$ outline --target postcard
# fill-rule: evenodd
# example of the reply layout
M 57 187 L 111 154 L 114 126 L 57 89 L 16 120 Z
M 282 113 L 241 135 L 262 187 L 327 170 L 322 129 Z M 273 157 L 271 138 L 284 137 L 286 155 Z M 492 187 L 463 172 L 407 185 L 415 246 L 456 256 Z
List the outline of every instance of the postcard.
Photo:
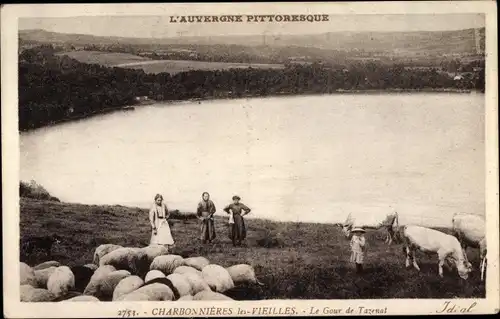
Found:
M 3 5 L 2 10 L 2 141 L 4 317 L 11 318 L 204 317 L 450 314 L 487 314 L 499 312 L 498 98 L 496 3 L 492 1 L 413 1 L 409 2 L 98 4 L 49 4 Z

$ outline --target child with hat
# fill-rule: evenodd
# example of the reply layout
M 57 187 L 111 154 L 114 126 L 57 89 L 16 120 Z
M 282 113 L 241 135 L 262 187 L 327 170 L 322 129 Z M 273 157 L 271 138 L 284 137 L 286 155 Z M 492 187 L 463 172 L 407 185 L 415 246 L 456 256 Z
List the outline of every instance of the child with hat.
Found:
M 354 227 L 351 232 L 353 234 L 350 242 L 351 252 L 352 250 L 350 261 L 356 264 L 356 272 L 360 274 L 363 270 L 363 266 L 365 250 L 365 239 L 364 235 L 365 231 L 364 229 L 359 227 Z

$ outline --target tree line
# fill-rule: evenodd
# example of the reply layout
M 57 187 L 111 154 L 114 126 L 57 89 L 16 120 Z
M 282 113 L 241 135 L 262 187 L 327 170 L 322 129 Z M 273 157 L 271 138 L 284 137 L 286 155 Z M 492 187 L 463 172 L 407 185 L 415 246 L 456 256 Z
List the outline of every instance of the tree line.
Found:
M 372 62 L 365 63 L 359 62 L 346 65 L 322 65 L 315 63 L 308 65 L 289 65 L 282 69 L 258 69 L 254 68 L 219 70 L 195 70 L 172 75 L 168 73 L 148 74 L 141 70 L 105 67 L 97 64 L 86 64 L 65 56 L 54 55 L 54 49 L 48 45 L 22 51 L 19 56 L 19 130 L 26 130 L 77 117 L 83 117 L 115 108 L 136 104 L 136 96 L 146 96 L 157 101 L 170 100 L 182 100 L 200 98 L 219 98 L 284 94 L 319 94 L 332 93 L 338 90 L 378 90 L 395 89 L 412 90 L 435 89 L 476 89 L 484 92 L 484 71 L 477 73 L 472 77 L 457 81 L 438 68 L 426 69 L 405 68 L 402 64 L 389 66 Z

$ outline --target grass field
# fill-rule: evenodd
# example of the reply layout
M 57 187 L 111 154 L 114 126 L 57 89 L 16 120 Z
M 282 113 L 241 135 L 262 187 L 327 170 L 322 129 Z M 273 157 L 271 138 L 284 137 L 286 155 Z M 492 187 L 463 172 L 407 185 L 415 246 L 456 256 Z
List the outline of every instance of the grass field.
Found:
M 198 220 L 185 218 L 187 215 L 175 214 L 171 220 L 172 233 L 177 243 L 172 252 L 184 256 L 205 256 L 213 263 L 228 266 L 239 263 L 247 263 L 254 266 L 257 276 L 266 286 L 262 287 L 243 287 L 240 293 L 230 296 L 240 300 L 263 299 L 311 299 L 392 298 L 485 298 L 485 285 L 480 281 L 477 269 L 479 253 L 474 249 L 469 250 L 469 258 L 476 268 L 467 281 L 461 280 L 456 273 L 451 273 L 445 269 L 444 278 L 440 278 L 437 273 L 437 256 L 428 256 L 422 253 L 417 254 L 421 270 L 420 274 L 413 269 L 405 270 L 402 246 L 397 244 L 390 246 L 384 245 L 382 232 L 372 231 L 367 232 L 368 250 L 364 274 L 360 276 L 355 275 L 352 265 L 348 262 L 350 253 L 348 242 L 334 225 L 305 223 L 287 223 L 253 219 L 247 219 L 248 233 L 246 246 L 233 248 L 227 235 L 226 218 L 216 217 L 217 240 L 211 245 L 203 245 L 198 241 L 199 231 Z M 52 258 L 70 266 L 92 262 L 94 247 L 105 242 L 135 247 L 148 245 L 150 236 L 150 228 L 147 211 L 143 209 L 118 206 L 92 206 L 22 198 L 20 204 L 20 237 L 43 235 L 57 233 L 63 237 L 63 243 L 53 248 Z M 48 259 L 44 255 L 36 254 L 28 258 L 21 256 L 21 260 L 32 266 Z M 262 239 L 275 239 L 279 246 L 263 247 Z
M 104 66 L 111 67 L 115 66 L 119 64 L 136 62 L 141 61 L 147 61 L 151 59 L 145 57 L 141 57 L 136 55 L 124 53 L 105 52 L 95 51 L 72 51 L 70 52 L 56 53 L 61 56 L 65 55 L 78 61 L 84 63 L 95 64 L 99 64 Z
M 109 67 L 119 67 L 137 69 L 142 69 L 147 73 L 151 73 L 155 74 L 165 72 L 172 74 L 194 70 L 221 70 L 235 68 L 245 68 L 280 69 L 285 67 L 280 64 L 264 64 L 212 62 L 188 60 L 152 60 L 148 58 L 130 54 L 94 51 L 72 51 L 70 52 L 58 53 L 58 55 L 66 55 L 83 63 L 98 64 Z
M 117 65 L 115 66 L 136 69 L 141 69 L 148 73 L 153 73 L 155 74 L 165 72 L 172 74 L 194 70 L 222 70 L 238 68 L 246 68 L 277 69 L 281 69 L 285 66 L 278 64 L 236 63 L 216 62 L 197 61 L 184 60 L 156 60 L 152 61 L 145 61 L 128 63 Z

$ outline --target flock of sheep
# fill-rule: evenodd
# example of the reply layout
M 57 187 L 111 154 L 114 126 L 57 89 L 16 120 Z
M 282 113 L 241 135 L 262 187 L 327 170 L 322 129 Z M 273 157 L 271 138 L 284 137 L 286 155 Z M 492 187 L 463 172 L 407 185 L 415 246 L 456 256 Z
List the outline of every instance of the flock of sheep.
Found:
M 209 260 L 202 256 L 186 258 L 178 255 L 169 254 L 168 249 L 160 245 L 152 245 L 141 248 L 124 247 L 112 244 L 103 244 L 96 248 L 92 263 L 81 266 L 68 267 L 56 261 L 48 261 L 32 267 L 21 261 L 20 268 L 21 302 L 79 301 L 164 301 L 187 300 L 233 300 L 223 293 L 241 284 L 249 284 L 262 285 L 256 278 L 253 267 L 247 264 L 238 264 L 225 268 L 216 264 L 211 264 Z

